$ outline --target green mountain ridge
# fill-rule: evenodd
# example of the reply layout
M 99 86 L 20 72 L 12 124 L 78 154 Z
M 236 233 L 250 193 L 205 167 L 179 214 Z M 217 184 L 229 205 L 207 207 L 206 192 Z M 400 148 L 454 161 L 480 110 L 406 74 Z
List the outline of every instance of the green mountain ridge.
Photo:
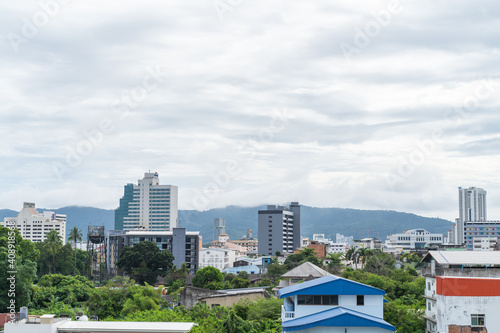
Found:
M 446 234 L 451 227 L 452 222 L 443 219 L 424 217 L 410 213 L 398 212 L 390 210 L 367 210 L 344 208 L 322 208 L 302 206 L 301 211 L 301 236 L 312 238 L 313 234 L 323 234 L 334 241 L 336 233 L 357 238 L 376 237 L 384 241 L 387 235 L 401 232 L 408 229 L 422 228 L 434 233 Z M 179 210 L 179 215 L 181 226 L 186 228 L 190 231 L 199 231 L 203 238 L 203 242 L 213 241 L 213 219 L 217 217 L 226 219 L 226 231 L 231 239 L 237 239 L 246 234 L 246 229 L 251 229 L 254 237 L 257 237 L 258 210 L 267 208 L 263 205 L 256 207 L 229 206 L 224 208 L 216 208 L 204 211 L 188 210 Z M 82 230 L 85 239 L 89 225 L 103 225 L 108 230 L 114 230 L 114 210 L 101 209 L 93 207 L 69 206 L 56 209 L 50 209 L 36 208 L 40 212 L 46 210 L 68 215 L 67 232 L 75 226 Z M 16 217 L 18 212 L 6 209 L 0 209 L 0 218 L 3 222 L 5 217 Z

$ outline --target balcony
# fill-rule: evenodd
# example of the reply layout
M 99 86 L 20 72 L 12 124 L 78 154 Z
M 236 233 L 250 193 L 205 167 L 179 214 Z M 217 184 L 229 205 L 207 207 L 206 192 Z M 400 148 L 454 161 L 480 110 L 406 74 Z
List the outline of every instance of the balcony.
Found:
M 295 311 L 286 311 L 283 305 L 282 307 L 282 315 L 281 313 L 282 322 L 296 318 L 295 317 Z

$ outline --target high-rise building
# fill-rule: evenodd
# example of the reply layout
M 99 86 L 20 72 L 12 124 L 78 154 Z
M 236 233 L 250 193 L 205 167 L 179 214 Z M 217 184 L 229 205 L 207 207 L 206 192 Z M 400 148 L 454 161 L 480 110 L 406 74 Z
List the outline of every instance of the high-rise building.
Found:
M 258 212 L 258 244 L 259 254 L 273 255 L 278 251 L 282 253 L 292 253 L 301 246 L 300 229 L 300 206 L 298 202 L 292 202 L 289 207 L 268 205 L 266 210 L 262 210 Z
M 226 223 L 225 219 L 221 218 L 214 218 L 213 237 L 214 240 L 217 240 L 219 237 L 219 235 L 226 233 Z
M 483 189 L 474 187 L 467 188 L 463 188 L 459 187 L 459 219 L 465 222 L 474 221 L 486 221 L 487 219 L 486 196 L 487 192 Z
M 455 232 L 455 244 L 464 244 L 465 240 L 464 237 L 464 233 L 467 222 L 478 222 L 487 220 L 486 195 L 487 192 L 483 189 L 474 187 L 465 188 L 459 187 L 459 217 L 456 221 Z
M 56 214 L 51 211 L 44 211 L 42 215 L 35 209 L 35 203 L 24 202 L 23 208 L 17 216 L 18 217 L 13 217 L 5 218 L 4 226 L 6 227 L 13 226 L 19 230 L 22 237 L 33 242 L 43 242 L 46 238 L 47 233 L 52 230 L 56 230 L 61 238 L 63 244 L 66 244 L 66 223 L 67 217 L 63 214 Z
M 160 185 L 159 180 L 158 173 L 147 172 L 143 179 L 138 180 L 138 185 L 132 184 L 125 185 L 124 190 L 124 195 L 120 200 L 120 206 L 115 211 L 115 230 L 133 230 L 138 228 L 146 230 L 157 231 L 167 231 L 177 227 L 178 207 L 178 190 L 177 186 L 171 185 Z

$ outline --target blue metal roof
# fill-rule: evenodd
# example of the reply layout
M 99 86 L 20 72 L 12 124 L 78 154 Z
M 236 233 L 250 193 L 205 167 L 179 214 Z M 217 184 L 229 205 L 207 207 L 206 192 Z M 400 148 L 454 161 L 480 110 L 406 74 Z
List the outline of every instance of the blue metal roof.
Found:
M 333 275 L 323 277 L 301 283 L 280 289 L 278 293 L 280 298 L 296 295 L 384 295 L 387 293 L 383 290 Z
M 250 273 L 259 274 L 261 273 L 261 268 L 257 266 L 253 265 L 249 265 L 247 266 L 243 266 L 226 268 L 222 271 L 225 273 L 231 273 L 236 274 L 242 271 L 244 271 L 250 274 Z
M 283 332 L 289 332 L 306 329 L 319 326 L 332 327 L 376 327 L 388 330 L 388 331 L 395 332 L 396 328 L 380 318 L 369 315 L 341 307 L 335 307 L 335 308 L 314 314 L 283 322 L 282 324 Z

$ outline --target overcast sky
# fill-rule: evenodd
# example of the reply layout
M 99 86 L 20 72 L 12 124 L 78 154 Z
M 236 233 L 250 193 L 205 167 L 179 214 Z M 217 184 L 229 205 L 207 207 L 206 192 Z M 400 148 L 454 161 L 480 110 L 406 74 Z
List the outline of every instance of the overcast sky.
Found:
M 116 209 L 126 183 L 135 183 L 148 170 L 159 172 L 161 184 L 179 185 L 179 209 L 203 209 L 231 205 L 277 204 L 297 201 L 310 206 L 394 210 L 453 219 L 458 215 L 458 187 L 480 186 L 488 191 L 488 219 L 500 219 L 500 111 L 500 4 L 496 1 L 262 1 L 236 0 L 168 1 L 25 0 L 0 3 L 0 208 L 21 209 L 23 201 L 35 202 L 37 207 L 56 208 L 72 204 Z

